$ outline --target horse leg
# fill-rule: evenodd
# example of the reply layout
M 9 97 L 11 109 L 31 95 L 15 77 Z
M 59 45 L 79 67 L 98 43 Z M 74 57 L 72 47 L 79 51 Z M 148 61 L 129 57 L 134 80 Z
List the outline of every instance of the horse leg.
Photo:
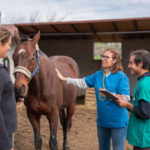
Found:
M 75 109 L 75 103 L 72 103 L 67 109 L 67 113 L 66 128 L 66 137 L 65 150 L 70 150 L 70 132 L 72 125 L 72 117 L 74 113 Z
M 75 108 L 75 104 L 74 103 L 67 108 L 67 112 L 66 116 L 65 113 L 64 108 L 62 111 L 61 109 L 60 116 L 61 123 L 63 127 L 63 133 L 64 139 L 63 146 L 63 150 L 69 150 L 70 148 L 70 131 L 72 124 L 72 117 L 74 113 Z
M 63 150 L 65 150 L 66 140 L 66 116 L 64 108 L 62 108 L 59 110 L 60 120 L 63 130 Z
M 51 111 L 52 112 L 47 115 L 47 119 L 49 120 L 50 128 L 50 138 L 49 142 L 50 150 L 58 150 L 57 138 L 57 134 L 58 122 L 59 117 L 58 113 L 58 109 L 56 108 L 55 108 Z
M 36 150 L 41 150 L 42 144 L 42 139 L 40 133 L 40 119 L 41 115 L 37 114 L 34 112 L 27 110 L 27 115 L 31 124 L 33 128 L 34 134 L 34 141 Z

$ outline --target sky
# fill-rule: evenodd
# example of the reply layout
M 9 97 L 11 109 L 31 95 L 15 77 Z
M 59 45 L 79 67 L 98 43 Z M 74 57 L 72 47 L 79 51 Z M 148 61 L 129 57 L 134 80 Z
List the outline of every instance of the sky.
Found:
M 150 17 L 150 0 L 0 0 L 1 23 L 6 24 L 11 23 L 9 24 L 18 23 L 26 23 L 30 22 L 30 20 L 31 16 L 35 16 L 37 22 L 59 21 L 71 21 L 90 20 L 111 19 L 127 18 L 142 17 Z

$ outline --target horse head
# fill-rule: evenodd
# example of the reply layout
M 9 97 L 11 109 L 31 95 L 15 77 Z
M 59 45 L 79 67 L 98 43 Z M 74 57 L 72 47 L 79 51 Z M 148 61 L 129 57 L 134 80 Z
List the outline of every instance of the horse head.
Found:
M 14 66 L 15 67 L 14 70 L 15 81 L 14 85 L 15 89 L 15 94 L 17 99 L 19 98 L 23 98 L 27 96 L 28 90 L 28 85 L 33 76 L 35 75 L 38 70 L 40 62 L 39 56 L 39 52 L 36 49 L 36 45 L 38 42 L 40 38 L 40 32 L 39 32 L 32 38 L 34 39 L 27 38 L 21 39 L 16 33 L 14 36 L 15 42 L 16 40 L 17 45 L 13 54 Z

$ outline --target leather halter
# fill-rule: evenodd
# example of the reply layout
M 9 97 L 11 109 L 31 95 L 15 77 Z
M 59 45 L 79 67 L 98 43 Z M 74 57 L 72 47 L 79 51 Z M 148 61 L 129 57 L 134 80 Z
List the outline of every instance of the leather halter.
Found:
M 17 71 L 18 72 L 22 73 L 26 76 L 31 80 L 32 78 L 37 72 L 39 68 L 40 62 L 40 58 L 39 60 L 40 57 L 39 50 L 36 50 L 37 58 L 37 65 L 35 69 L 32 73 L 26 68 L 22 66 L 18 66 L 14 68 L 14 75 Z

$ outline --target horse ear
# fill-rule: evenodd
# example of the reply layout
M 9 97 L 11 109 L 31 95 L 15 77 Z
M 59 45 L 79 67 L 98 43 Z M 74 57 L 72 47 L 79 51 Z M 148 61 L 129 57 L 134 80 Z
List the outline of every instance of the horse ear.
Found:
M 14 34 L 14 39 L 17 45 L 19 43 L 20 39 L 20 38 L 19 34 L 16 30 Z
M 40 30 L 33 38 L 32 43 L 34 46 L 37 44 L 40 38 Z

